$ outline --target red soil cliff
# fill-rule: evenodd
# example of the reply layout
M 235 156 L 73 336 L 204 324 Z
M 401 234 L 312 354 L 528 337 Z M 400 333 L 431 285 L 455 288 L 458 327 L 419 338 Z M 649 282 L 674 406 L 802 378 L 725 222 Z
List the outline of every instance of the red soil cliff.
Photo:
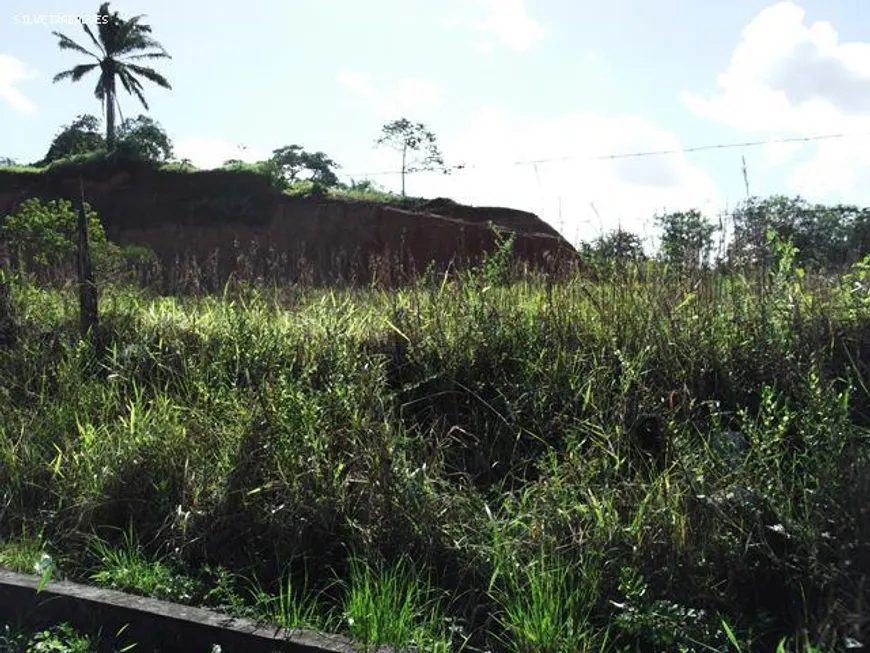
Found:
M 537 267 L 546 268 L 576 257 L 576 252 L 555 230 L 533 214 L 502 208 L 476 208 L 441 199 L 423 203 L 411 209 L 385 203 L 330 197 L 292 197 L 273 189 L 265 176 L 253 172 L 224 170 L 193 172 L 158 170 L 152 164 L 128 162 L 104 163 L 52 169 L 42 172 L 0 171 L 0 218 L 13 210 L 19 202 L 29 197 L 79 199 L 81 178 L 85 199 L 98 213 L 110 239 L 122 245 L 137 243 L 152 248 L 167 266 L 178 258 L 196 256 L 200 261 L 216 254 L 220 269 L 231 270 L 240 249 L 250 251 L 251 245 L 261 253 L 293 263 L 302 258 L 325 277 L 330 273 L 365 275 L 374 258 L 385 257 L 409 271 L 422 270 L 432 263 L 441 270 L 451 263 L 460 266 L 479 261 L 483 254 L 497 246 L 497 237 L 489 223 L 504 234 L 515 233 L 514 257 Z

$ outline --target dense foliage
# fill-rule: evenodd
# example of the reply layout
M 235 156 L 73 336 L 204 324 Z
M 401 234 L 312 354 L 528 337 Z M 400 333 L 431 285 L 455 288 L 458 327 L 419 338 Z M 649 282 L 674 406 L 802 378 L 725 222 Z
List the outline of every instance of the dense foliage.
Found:
M 867 386 L 870 317 L 869 260 L 836 275 L 816 276 L 800 268 L 795 247 L 775 237 L 768 241 L 775 264 L 764 270 L 672 273 L 667 265 L 641 261 L 555 279 L 510 275 L 509 258 L 497 254 L 476 272 L 449 278 L 423 278 L 400 290 L 252 287 L 240 273 L 221 296 L 160 297 L 129 285 L 108 284 L 102 289 L 102 359 L 78 343 L 72 292 L 41 289 L 21 276 L 11 287 L 22 334 L 15 348 L 0 352 L 0 487 L 3 494 L 3 537 L 20 544 L 22 533 L 65 560 L 71 575 L 96 567 L 95 582 L 169 598 L 268 614 L 271 620 L 341 630 L 362 639 L 448 651 L 467 645 L 513 651 L 726 651 L 732 638 L 743 650 L 834 650 L 867 637 L 867 575 L 870 570 L 870 397 Z M 252 596 L 228 579 L 236 574 L 259 580 Z

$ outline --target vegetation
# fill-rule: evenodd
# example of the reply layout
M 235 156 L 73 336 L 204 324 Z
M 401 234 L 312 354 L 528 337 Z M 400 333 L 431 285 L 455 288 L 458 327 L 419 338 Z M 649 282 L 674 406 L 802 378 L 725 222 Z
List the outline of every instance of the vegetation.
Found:
M 21 269 L 8 274 L 20 334 L 16 345 L 0 351 L 0 474 L 3 492 L 0 561 L 31 569 L 47 553 L 61 574 L 119 588 L 297 625 L 340 631 L 362 640 L 437 650 L 557 651 L 834 651 L 867 639 L 866 621 L 870 487 L 866 334 L 870 332 L 870 257 L 836 273 L 817 275 L 801 267 L 795 246 L 770 232 L 773 266 L 673 269 L 654 260 L 607 264 L 554 280 L 510 268 L 509 239 L 478 270 L 446 277 L 423 276 L 401 289 L 277 287 L 239 272 L 221 294 L 165 296 L 119 281 L 102 283 L 101 357 L 79 340 L 73 288 L 42 286 Z
M 172 159 L 174 155 L 172 142 L 159 123 L 144 115 L 139 115 L 138 117 L 124 120 L 119 128 L 116 146 L 121 153 L 133 158 L 157 162 L 166 162 Z
M 731 259 L 739 263 L 770 266 L 774 255 L 767 234 L 771 230 L 784 238 L 790 239 L 797 248 L 796 256 L 800 264 L 813 270 L 839 268 L 859 261 L 870 249 L 870 210 L 853 206 L 811 204 L 799 197 L 774 196 L 769 198 L 751 198 L 734 213 L 734 237 L 729 254 Z
M 60 624 L 55 627 L 32 633 L 5 623 L 0 623 L 0 653 L 90 653 L 96 650 L 96 642 L 92 642 L 90 637 L 78 632 L 67 624 Z
M 339 181 L 335 171 L 340 166 L 323 152 L 308 152 L 298 145 L 291 145 L 274 150 L 272 160 L 280 169 L 284 179 L 288 183 L 307 180 L 326 187 L 338 185 Z
M 122 157 L 139 160 L 158 162 L 166 162 L 173 157 L 173 147 L 170 139 L 159 123 L 144 115 L 124 120 L 118 130 L 115 154 Z M 35 165 L 40 168 L 52 163 L 81 156 L 86 156 L 108 152 L 106 142 L 100 131 L 100 120 L 94 116 L 84 113 L 69 125 L 64 126 L 54 138 L 45 157 Z
M 697 268 L 709 264 L 713 245 L 713 237 L 717 229 L 708 219 L 697 210 L 667 213 L 656 216 L 656 225 L 661 231 L 661 242 L 659 248 L 662 260 L 679 267 Z
M 102 3 L 97 13 L 97 35 L 87 23 L 82 23 L 82 28 L 96 48 L 96 53 L 80 45 L 62 33 L 52 32 L 58 39 L 59 49 L 74 51 L 94 59 L 96 63 L 81 64 L 56 75 L 52 81 L 57 82 L 66 79 L 77 82 L 92 70 L 99 70 L 99 76 L 94 93 L 104 109 L 106 118 L 106 143 L 110 149 L 115 145 L 115 110 L 121 111 L 117 95 L 117 82 L 128 92 L 136 96 L 147 111 L 148 104 L 142 91 L 141 77 L 166 89 L 171 89 L 171 85 L 162 75 L 152 68 L 134 62 L 144 59 L 172 58 L 159 43 L 150 36 L 151 27 L 141 22 L 143 15 L 135 16 L 129 19 L 122 19 L 117 12 L 109 12 L 109 2 Z
M 86 154 L 104 149 L 105 145 L 104 139 L 100 133 L 100 120 L 95 116 L 88 114 L 79 115 L 72 123 L 63 126 L 53 139 L 45 156 L 39 165 L 46 165 L 63 158 Z
M 35 199 L 28 199 L 21 202 L 14 212 L 0 221 L 0 241 L 4 242 L 10 250 L 15 268 L 31 275 L 33 279 L 45 282 L 60 282 L 75 270 L 77 238 L 77 214 L 70 201 L 64 200 L 52 200 L 45 202 Z M 107 241 L 103 227 L 95 212 L 85 203 L 85 209 L 88 222 L 89 240 L 94 258 L 102 269 L 111 264 L 121 251 L 114 244 Z
M 583 255 L 587 258 L 601 262 L 606 261 L 624 262 L 629 261 L 637 262 L 646 259 L 642 240 L 636 234 L 618 228 L 601 235 L 591 243 L 582 243 L 580 248 Z
M 421 123 L 413 123 L 406 118 L 401 118 L 385 124 L 382 128 L 381 136 L 375 141 L 378 146 L 388 146 L 401 153 L 401 194 L 405 197 L 405 175 L 421 171 L 432 170 L 442 171 L 446 174 L 449 170 L 445 165 L 443 157 L 438 146 L 435 135 Z

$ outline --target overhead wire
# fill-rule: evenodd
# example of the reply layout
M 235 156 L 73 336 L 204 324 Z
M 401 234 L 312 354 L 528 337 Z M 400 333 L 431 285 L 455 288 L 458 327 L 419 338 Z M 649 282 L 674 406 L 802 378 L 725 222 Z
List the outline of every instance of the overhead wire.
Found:
M 690 147 L 629 152 L 611 153 L 595 155 L 568 155 L 559 157 L 519 160 L 502 164 L 484 164 L 466 163 L 447 166 L 448 170 L 482 169 L 488 167 L 503 166 L 534 165 L 581 160 L 610 160 L 658 156 L 663 156 L 712 150 L 718 150 L 755 147 L 777 144 L 800 143 L 863 137 L 870 137 L 870 132 L 844 132 L 809 136 L 800 136 L 740 142 L 707 144 Z M 401 170 L 347 173 L 349 177 L 367 177 L 393 175 L 402 174 Z

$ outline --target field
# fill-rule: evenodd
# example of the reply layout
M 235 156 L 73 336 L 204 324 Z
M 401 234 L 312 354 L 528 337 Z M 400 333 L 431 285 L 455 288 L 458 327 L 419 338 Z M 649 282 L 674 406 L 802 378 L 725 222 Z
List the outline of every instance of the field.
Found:
M 678 270 L 654 263 L 601 264 L 558 279 L 513 272 L 497 256 L 472 273 L 422 277 L 402 289 L 277 287 L 234 280 L 220 295 L 166 295 L 117 281 L 102 284 L 99 353 L 79 336 L 75 286 L 41 286 L 19 276 L 9 279 L 19 341 L 0 355 L 0 564 L 30 570 L 45 555 L 54 574 L 297 625 L 342 632 L 360 640 L 437 651 L 834 651 L 868 643 L 870 544 L 870 392 L 870 288 L 864 263 L 838 275 L 812 276 L 785 259 L 768 270 Z

